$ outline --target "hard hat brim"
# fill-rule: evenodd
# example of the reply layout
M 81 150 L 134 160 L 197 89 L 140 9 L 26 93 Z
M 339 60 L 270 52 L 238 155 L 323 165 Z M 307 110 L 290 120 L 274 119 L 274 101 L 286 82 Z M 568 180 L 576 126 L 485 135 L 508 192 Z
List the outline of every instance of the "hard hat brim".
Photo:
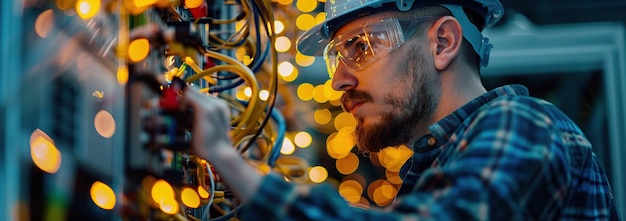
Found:
M 302 54 L 310 56 L 322 56 L 324 48 L 329 42 L 329 36 L 323 33 L 323 29 L 325 22 L 313 27 L 303 33 L 298 39 L 296 43 L 297 50 Z

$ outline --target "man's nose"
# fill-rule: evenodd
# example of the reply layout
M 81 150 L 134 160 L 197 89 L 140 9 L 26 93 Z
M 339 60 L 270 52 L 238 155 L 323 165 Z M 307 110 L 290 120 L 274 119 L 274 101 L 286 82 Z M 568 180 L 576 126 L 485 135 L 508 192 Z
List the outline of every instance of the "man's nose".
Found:
M 346 91 L 350 89 L 354 88 L 357 86 L 358 82 L 353 73 L 345 64 L 341 63 L 337 66 L 334 75 L 332 79 L 332 86 L 334 90 L 341 91 Z

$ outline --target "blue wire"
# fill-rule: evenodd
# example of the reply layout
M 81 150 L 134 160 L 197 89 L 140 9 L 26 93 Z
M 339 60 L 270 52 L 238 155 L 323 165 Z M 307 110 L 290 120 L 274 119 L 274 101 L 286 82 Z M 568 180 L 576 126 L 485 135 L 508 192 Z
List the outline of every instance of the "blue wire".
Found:
M 280 150 L 282 147 L 286 131 L 286 122 L 284 117 L 280 112 L 273 108 L 272 107 L 270 114 L 270 115 L 278 125 L 277 132 L 278 130 L 277 136 L 270 153 L 269 152 L 270 156 L 268 159 L 268 165 L 271 167 L 275 166 L 275 163 L 277 159 L 280 155 Z M 244 101 L 240 101 L 243 105 L 247 106 L 248 102 Z
M 230 84 L 226 85 L 218 85 L 210 87 L 209 88 L 209 93 L 221 92 L 232 89 L 244 83 L 244 80 L 240 78 L 236 81 Z
M 203 166 L 206 166 L 209 177 L 211 187 L 209 191 L 210 195 L 209 196 L 210 198 L 205 211 L 204 210 L 203 216 L 201 220 L 203 220 L 208 217 L 208 214 L 212 203 L 213 203 L 215 192 L 215 182 L 213 177 L 214 175 L 208 163 L 207 163 Z
M 271 117 L 275 120 L 278 126 L 278 132 L 276 140 L 272 149 L 270 153 L 270 157 L 268 159 L 268 165 L 271 167 L 275 166 L 275 163 L 277 159 L 280 155 L 280 150 L 282 146 L 284 140 L 286 129 L 286 122 L 282 114 L 278 111 L 274 109 L 272 109 L 271 113 Z
M 278 126 L 278 133 L 276 142 L 275 142 L 271 151 L 270 156 L 268 160 L 268 165 L 272 168 L 275 164 L 276 160 L 280 154 L 280 149 L 282 145 L 284 139 L 286 128 L 286 123 L 284 118 L 280 112 L 272 109 L 271 113 L 271 117 L 277 122 Z M 240 206 L 235 208 L 222 216 L 214 218 L 209 221 L 225 221 L 230 219 L 234 217 L 239 211 Z M 245 105 L 247 105 L 247 102 L 243 101 L 241 102 Z
M 225 221 L 231 219 L 229 218 L 233 218 L 236 213 L 238 213 L 238 208 L 240 207 L 237 207 L 235 208 L 229 212 L 219 217 L 217 217 L 214 219 L 210 219 L 210 221 Z
M 270 110 L 270 115 L 278 125 L 277 136 L 270 153 L 268 160 L 268 165 L 271 167 L 275 166 L 276 161 L 280 154 L 286 131 L 286 122 L 283 115 L 272 107 Z M 266 44 L 262 53 L 255 54 L 254 63 L 251 68 L 252 71 L 256 73 L 259 69 L 261 65 L 268 55 L 270 50 L 270 44 Z M 228 85 L 222 86 L 220 85 L 212 87 L 208 90 L 211 92 L 220 92 L 234 88 L 244 83 L 244 79 L 240 79 Z M 239 211 L 239 207 L 237 207 L 224 215 L 210 220 L 213 221 L 225 221 L 234 217 Z M 257 33 L 256 40 L 257 40 L 256 51 L 261 51 L 260 44 L 261 41 L 260 34 Z M 270 35 L 268 28 L 266 19 L 262 16 L 259 16 L 263 21 L 267 35 Z M 260 13 L 259 9 L 256 4 L 252 4 L 253 10 L 255 15 L 259 15 Z M 255 19 L 255 29 L 260 31 L 258 18 Z M 246 106 L 247 106 L 249 102 L 239 101 Z

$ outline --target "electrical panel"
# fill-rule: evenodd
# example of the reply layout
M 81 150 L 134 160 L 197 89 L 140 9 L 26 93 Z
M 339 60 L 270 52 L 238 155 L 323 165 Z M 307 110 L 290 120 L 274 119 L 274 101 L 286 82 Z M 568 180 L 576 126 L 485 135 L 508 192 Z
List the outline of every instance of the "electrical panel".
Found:
M 19 140 L 29 140 L 19 157 L 20 186 L 13 216 L 16 220 L 223 220 L 236 219 L 238 209 L 241 205 L 210 163 L 193 155 L 189 150 L 193 121 L 192 110 L 181 108 L 180 102 L 183 88 L 189 87 L 226 101 L 232 109 L 231 136 L 236 148 L 244 158 L 263 172 L 285 172 L 286 178 L 298 179 L 305 175 L 307 166 L 297 159 L 280 161 L 300 163 L 287 165 L 290 169 L 276 169 L 285 132 L 285 119 L 275 107 L 278 83 L 272 3 L 267 1 L 155 0 L 58 0 L 52 1 L 36 0 L 22 2 L 23 54 L 21 63 L 24 74 L 17 83 L 20 89 Z M 247 86 L 252 92 L 248 99 L 236 99 L 234 89 Z M 269 92 L 267 98 L 258 97 L 261 90 Z

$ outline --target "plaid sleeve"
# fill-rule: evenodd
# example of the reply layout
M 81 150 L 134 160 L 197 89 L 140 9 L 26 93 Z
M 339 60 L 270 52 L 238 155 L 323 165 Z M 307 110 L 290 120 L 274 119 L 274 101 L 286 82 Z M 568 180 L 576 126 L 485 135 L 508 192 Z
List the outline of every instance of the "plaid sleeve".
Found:
M 326 184 L 314 185 L 299 185 L 286 182 L 276 174 L 271 174 L 265 177 L 259 191 L 245 207 L 241 216 L 242 220 L 296 220 L 300 221 L 311 220 L 374 220 L 378 221 L 383 220 L 388 221 L 398 220 L 398 214 L 391 213 L 378 210 L 366 210 L 359 208 L 352 207 L 338 194 L 337 190 Z
M 350 216 L 349 211 L 350 209 L 342 198 L 340 198 L 336 191 L 324 184 L 312 186 L 299 185 L 292 183 L 288 183 L 276 174 L 269 174 L 264 179 L 258 192 L 246 207 L 241 220 L 322 220 L 326 218 L 337 217 L 342 217 L 346 218 Z

